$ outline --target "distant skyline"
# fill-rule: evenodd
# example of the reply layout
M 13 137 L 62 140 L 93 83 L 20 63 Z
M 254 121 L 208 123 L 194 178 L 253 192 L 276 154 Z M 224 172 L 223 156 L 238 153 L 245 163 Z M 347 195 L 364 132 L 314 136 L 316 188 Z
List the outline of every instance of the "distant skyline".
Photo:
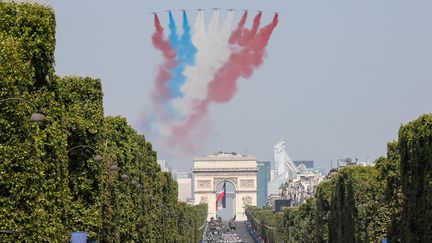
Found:
M 218 1 L 192 0 L 186 2 L 161 0 L 157 1 L 51 1 L 57 21 L 56 73 L 60 75 L 86 75 L 102 79 L 105 115 L 124 115 L 134 128 L 143 132 L 143 119 L 150 103 L 149 99 L 158 65 L 161 59 L 160 53 L 152 47 L 153 19 L 151 12 L 169 9 L 190 9 L 189 16 L 194 21 L 197 7 L 205 9 L 208 23 L 212 7 L 259 10 L 264 10 L 263 21 L 268 22 L 274 10 L 281 11 L 280 20 L 267 49 L 267 56 L 263 66 L 249 79 L 239 81 L 238 93 L 231 102 L 210 107 L 211 135 L 204 149 L 196 155 L 202 155 L 222 151 L 233 151 L 255 155 L 260 160 L 273 160 L 273 146 L 285 136 L 287 151 L 293 160 L 314 160 L 316 167 L 329 167 L 332 159 L 348 156 L 372 161 L 386 153 L 386 143 L 397 138 L 400 125 L 432 111 L 432 34 L 430 30 L 432 1 L 370 0 L 352 2 L 339 0 L 335 1 L 296 1 L 222 0 Z M 193 156 L 187 155 L 168 157 L 167 153 L 156 148 L 160 159 L 164 159 L 175 168 L 185 170 L 191 168 Z M 160 13 L 161 22 L 166 26 L 168 18 L 167 14 Z M 242 12 L 236 11 L 234 19 L 238 21 Z M 179 21 L 180 15 L 176 12 L 175 16 Z

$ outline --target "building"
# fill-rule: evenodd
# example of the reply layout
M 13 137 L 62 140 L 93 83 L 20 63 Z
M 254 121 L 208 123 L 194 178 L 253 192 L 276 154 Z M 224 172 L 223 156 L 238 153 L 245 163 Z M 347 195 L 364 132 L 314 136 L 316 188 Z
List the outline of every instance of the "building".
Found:
M 268 182 L 268 203 L 273 206 L 278 205 L 274 204 L 280 200 L 290 203 L 290 206 L 295 206 L 300 205 L 305 202 L 305 200 L 313 195 L 317 186 L 324 178 L 320 171 L 314 169 L 314 162 L 310 160 L 292 161 L 285 148 L 285 140 L 283 139 L 274 146 L 275 167 L 277 167 L 277 176 L 272 181 Z
M 286 143 L 284 138 L 282 138 L 281 141 L 274 146 L 274 151 L 275 167 L 277 168 L 278 176 L 280 176 L 286 173 L 288 173 L 288 177 L 293 178 L 291 177 L 295 177 L 295 175 L 298 171 L 296 166 L 293 162 L 291 158 L 288 154 L 286 150 L 285 143 Z
M 243 155 L 233 152 L 219 152 L 215 154 L 194 158 L 193 166 L 194 190 L 194 204 L 206 203 L 208 206 L 208 214 L 207 219 L 219 216 L 223 217 L 221 208 L 216 209 L 216 200 L 224 184 L 226 185 L 227 194 L 233 199 L 227 200 L 227 208 L 232 207 L 232 211 L 227 213 L 229 218 L 236 217 L 236 220 L 246 220 L 245 209 L 246 206 L 257 206 L 257 162 L 255 156 Z
M 293 161 L 293 162 L 297 168 L 300 164 L 303 164 L 307 167 L 305 168 L 312 169 L 314 168 L 314 161 L 310 160 L 302 160 L 298 161 Z
M 292 178 L 286 181 L 280 188 L 280 195 L 282 199 L 289 199 L 291 203 L 291 206 L 297 206 L 303 204 L 308 198 L 313 196 L 318 185 L 324 178 L 319 171 L 315 170 L 308 169 L 303 163 L 298 166 L 299 171 L 296 178 Z
M 319 172 L 323 175 L 327 175 L 329 173 L 330 169 L 325 167 L 315 167 L 314 170 L 316 170 L 321 171 Z
M 157 163 L 160 165 L 162 173 L 163 172 L 171 172 L 172 170 L 171 166 L 169 166 L 169 164 L 165 161 L 167 160 L 157 160 Z
M 267 183 L 267 194 L 268 196 L 275 195 L 280 193 L 280 186 L 285 183 L 286 180 L 288 180 L 288 173 L 286 173 L 284 174 L 279 176 L 275 178 Z
M 164 171 L 166 167 L 165 168 L 166 164 L 166 161 L 164 160 L 157 160 L 157 162 L 159 165 L 161 169 L 161 171 Z
M 192 174 L 188 172 L 177 172 L 173 175 L 177 182 L 178 186 L 178 200 L 180 201 L 187 202 L 187 203 L 192 201 Z
M 345 157 L 347 158 L 336 158 L 337 168 L 340 168 L 346 166 L 373 166 L 373 164 L 368 162 L 360 161 L 356 158 L 354 161 L 349 157 Z
M 157 162 L 160 166 L 162 172 L 166 172 L 171 173 L 172 178 L 177 181 L 178 187 L 178 200 L 181 201 L 186 202 L 190 204 L 193 202 L 192 189 L 192 174 L 189 172 L 181 172 L 177 170 L 172 168 L 166 161 L 167 160 L 157 160 Z
M 271 162 L 269 161 L 257 161 L 258 170 L 257 175 L 257 206 L 259 207 L 263 207 L 267 205 L 267 197 L 268 193 L 267 188 L 268 181 L 270 181 L 271 177 Z
M 285 148 L 285 139 L 282 138 L 281 141 L 274 146 L 274 151 L 275 167 L 277 170 L 277 174 L 268 184 L 268 195 L 277 194 L 279 193 L 279 188 L 287 179 L 291 178 L 295 178 L 298 171 L 296 166 L 288 154 Z

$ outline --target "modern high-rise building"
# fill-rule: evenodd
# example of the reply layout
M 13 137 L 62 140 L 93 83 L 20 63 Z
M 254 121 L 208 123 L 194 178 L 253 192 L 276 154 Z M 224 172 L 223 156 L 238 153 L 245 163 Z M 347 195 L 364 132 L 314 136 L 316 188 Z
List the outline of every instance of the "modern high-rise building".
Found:
M 278 172 L 278 176 L 280 176 L 286 173 L 287 172 L 289 173 L 289 177 L 295 177 L 295 173 L 297 173 L 297 168 L 288 154 L 285 145 L 286 143 L 284 138 L 282 138 L 281 141 L 274 146 L 274 154 L 275 166 Z
M 257 161 L 258 172 L 257 173 L 257 206 L 260 207 L 266 206 L 267 202 L 267 185 L 271 178 L 271 162 L 269 161 Z
M 285 147 L 285 139 L 282 137 L 281 141 L 274 146 L 274 151 L 275 167 L 277 170 L 277 174 L 272 180 L 268 182 L 267 191 L 268 189 L 268 195 L 277 194 L 279 193 L 279 189 L 281 185 L 288 179 L 297 177 L 298 170 L 297 168 L 288 154 Z

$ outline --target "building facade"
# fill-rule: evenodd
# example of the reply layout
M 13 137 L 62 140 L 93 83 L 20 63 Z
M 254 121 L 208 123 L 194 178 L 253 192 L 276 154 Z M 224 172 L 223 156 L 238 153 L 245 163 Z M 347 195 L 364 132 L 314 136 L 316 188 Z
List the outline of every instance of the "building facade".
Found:
M 194 184 L 194 204 L 206 203 L 208 206 L 208 220 L 212 217 L 217 217 L 216 204 L 216 190 L 225 182 L 231 183 L 234 187 L 235 199 L 235 210 L 234 214 L 237 220 L 245 220 L 245 206 L 257 206 L 257 164 L 255 156 L 242 155 L 237 153 L 220 152 L 215 154 L 201 157 L 196 157 L 193 164 Z
M 192 197 L 192 174 L 187 172 L 176 172 L 174 175 L 176 180 L 178 184 L 178 201 L 182 201 L 187 203 L 191 201 Z
M 310 160 L 300 160 L 298 161 L 293 161 L 293 162 L 297 167 L 302 164 L 303 164 L 307 167 L 305 168 L 312 169 L 314 168 L 314 161 Z
M 318 185 L 324 178 L 319 171 L 308 170 L 305 165 L 299 165 L 299 172 L 296 178 L 292 178 L 286 181 L 280 188 L 280 199 L 289 199 L 291 203 L 291 206 L 298 206 L 302 204 L 309 198 L 313 196 Z
M 171 166 L 169 166 L 169 164 L 165 161 L 167 160 L 157 160 L 157 164 L 158 163 L 160 167 L 162 172 L 171 172 L 172 170 Z
M 266 206 L 267 202 L 267 196 L 268 194 L 267 185 L 271 178 L 271 162 L 269 161 L 257 161 L 258 170 L 257 175 L 257 205 L 258 207 L 262 207 Z
M 298 171 L 297 168 L 288 154 L 286 150 L 285 143 L 285 139 L 282 138 L 281 141 L 274 146 L 274 163 L 277 170 L 277 175 L 273 176 L 272 180 L 268 182 L 267 190 L 268 195 L 277 194 L 279 193 L 279 188 L 287 179 L 291 178 L 295 178 Z

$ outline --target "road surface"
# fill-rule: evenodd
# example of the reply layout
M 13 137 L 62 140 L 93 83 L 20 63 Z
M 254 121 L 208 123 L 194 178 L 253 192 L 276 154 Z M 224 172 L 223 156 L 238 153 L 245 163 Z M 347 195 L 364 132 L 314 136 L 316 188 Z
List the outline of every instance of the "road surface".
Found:
M 251 236 L 243 221 L 236 221 L 236 230 L 232 230 L 240 236 L 244 243 L 256 243 L 256 242 Z

